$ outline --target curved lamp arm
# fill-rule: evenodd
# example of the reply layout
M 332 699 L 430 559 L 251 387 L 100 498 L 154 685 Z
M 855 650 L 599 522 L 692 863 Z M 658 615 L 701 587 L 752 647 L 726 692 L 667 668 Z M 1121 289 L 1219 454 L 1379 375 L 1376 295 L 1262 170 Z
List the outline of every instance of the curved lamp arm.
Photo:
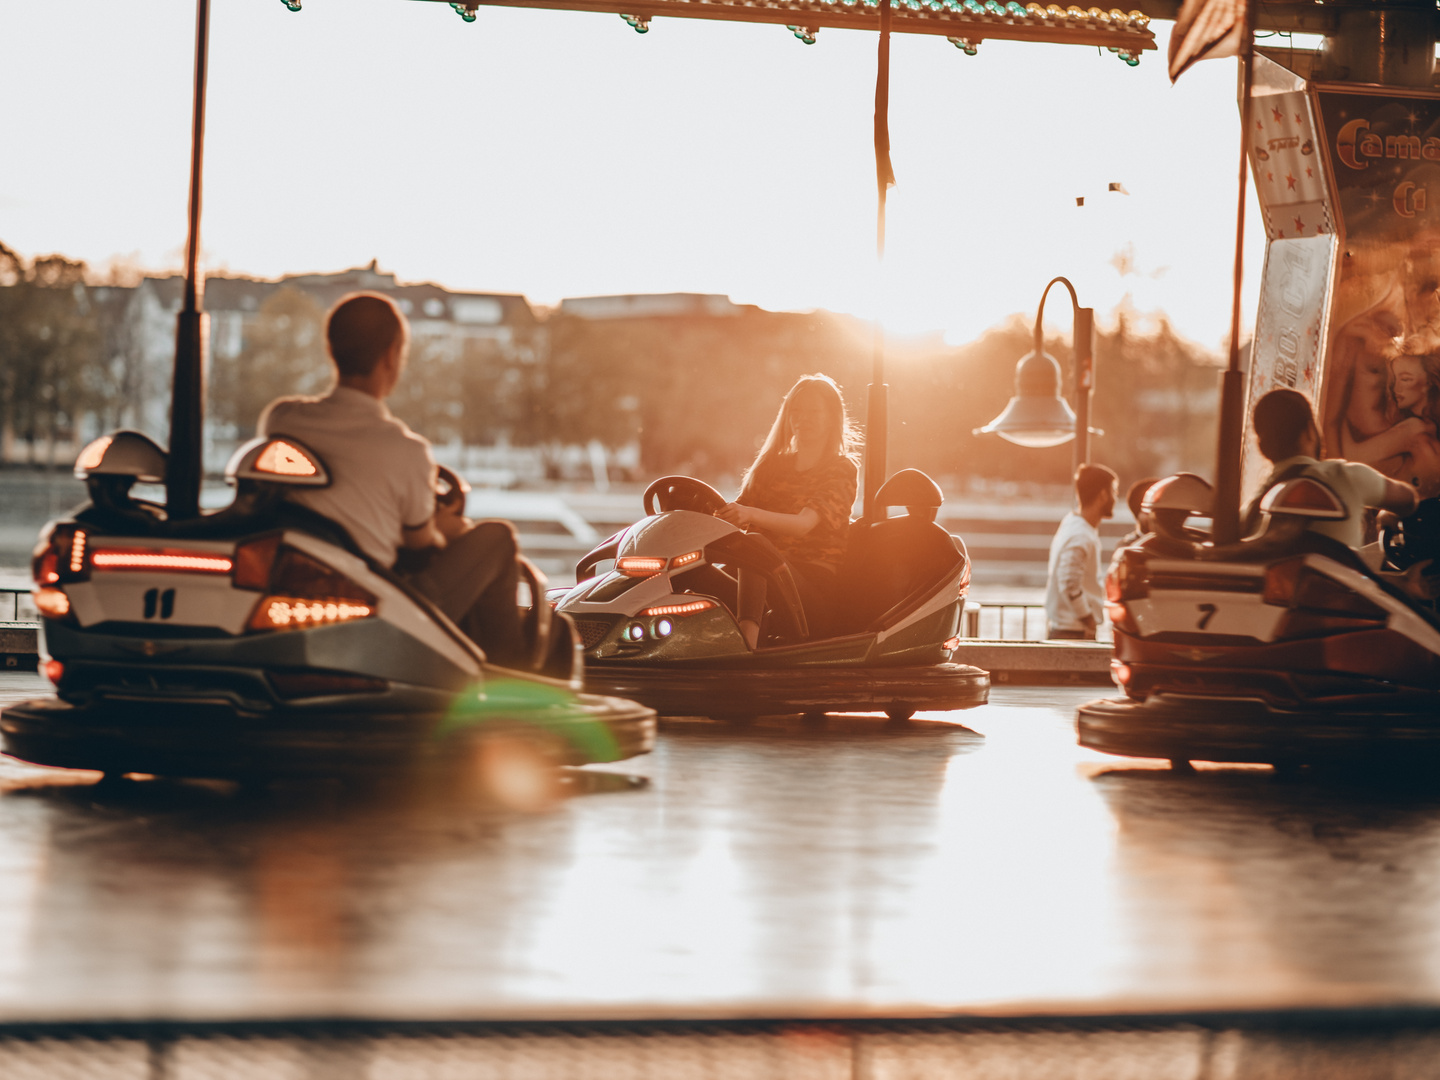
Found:
M 1075 447 L 1075 464 L 1077 468 L 1089 461 L 1089 444 L 1090 424 L 1089 413 L 1090 395 L 1093 385 L 1093 309 L 1081 307 L 1074 285 L 1064 276 L 1057 276 L 1049 282 L 1042 293 L 1034 325 L 1034 349 L 1037 354 L 1043 352 L 1043 315 L 1045 303 L 1051 288 L 1058 283 L 1064 285 L 1070 296 L 1074 317 L 1072 343 L 1075 371 L 1076 422 Z
M 1034 325 L 1035 352 L 1043 351 L 1043 316 L 1046 299 L 1051 288 L 1058 283 L 1063 284 L 1069 293 L 1072 303 L 1072 309 L 1076 312 L 1081 310 L 1076 291 L 1072 283 L 1063 276 L 1057 276 L 1048 283 L 1043 292 L 1038 307 Z M 1078 339 L 1075 343 L 1077 350 L 1079 346 Z

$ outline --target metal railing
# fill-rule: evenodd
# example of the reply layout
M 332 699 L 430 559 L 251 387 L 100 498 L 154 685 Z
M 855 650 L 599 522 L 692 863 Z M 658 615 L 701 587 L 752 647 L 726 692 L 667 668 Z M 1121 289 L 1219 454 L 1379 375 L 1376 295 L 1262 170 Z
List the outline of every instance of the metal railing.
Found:
M 1045 640 L 1047 630 L 1044 605 L 1021 603 L 986 603 L 967 601 L 962 626 L 963 637 L 990 640 Z
M 39 622 L 39 617 L 31 599 L 31 591 L 29 587 L 0 586 L 0 621 L 25 622 Z
M 721 1080 L 786 1080 L 798 1076 L 1014 1076 L 1077 1080 L 1096 1077 L 1214 1076 L 1211 1062 L 1221 1061 L 1232 1076 L 1431 1076 L 1440 1025 L 1434 1006 L 1352 1008 L 1098 1015 L 1054 1019 L 1004 1016 L 944 1019 L 799 1019 L 490 1022 L 302 1020 L 106 1022 L 102 1020 L 0 1025 L 0 1075 L 55 1080 L 211 1080 L 219 1078 L 291 1076 L 423 1080 L 458 1077 L 697 1076 Z

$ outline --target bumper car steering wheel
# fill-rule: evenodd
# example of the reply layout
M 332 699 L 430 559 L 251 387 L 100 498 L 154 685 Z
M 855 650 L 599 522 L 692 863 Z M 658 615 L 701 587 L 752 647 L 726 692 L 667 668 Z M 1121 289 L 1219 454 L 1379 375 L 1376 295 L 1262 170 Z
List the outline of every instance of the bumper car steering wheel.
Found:
M 467 494 L 470 490 L 470 485 L 460 476 L 444 465 L 437 465 L 436 500 L 438 505 L 449 509 L 453 508 L 456 512 L 463 513 Z
M 657 513 L 678 510 L 687 510 L 705 514 L 712 514 L 726 504 L 726 500 L 711 486 L 693 477 L 674 475 L 660 478 L 652 482 L 644 492 L 643 503 L 646 516 L 652 516 Z

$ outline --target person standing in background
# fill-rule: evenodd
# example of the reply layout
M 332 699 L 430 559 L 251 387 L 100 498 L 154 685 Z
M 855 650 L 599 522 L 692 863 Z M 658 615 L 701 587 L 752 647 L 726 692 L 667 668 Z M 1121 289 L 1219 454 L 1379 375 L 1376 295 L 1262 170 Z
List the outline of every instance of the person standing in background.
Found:
M 1100 522 L 1113 516 L 1118 494 L 1118 477 L 1110 468 L 1086 463 L 1077 469 L 1074 482 L 1080 510 L 1068 513 L 1062 521 L 1050 547 L 1045 602 L 1048 638 L 1094 640 L 1104 615 L 1104 594 L 1100 576 L 1100 542 L 1098 529 Z

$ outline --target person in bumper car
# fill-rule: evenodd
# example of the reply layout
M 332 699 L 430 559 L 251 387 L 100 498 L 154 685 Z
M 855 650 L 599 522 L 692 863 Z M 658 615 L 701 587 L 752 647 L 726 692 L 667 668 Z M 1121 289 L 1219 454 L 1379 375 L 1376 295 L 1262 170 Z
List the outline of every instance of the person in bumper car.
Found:
M 1259 501 L 1270 488 L 1281 482 L 1303 476 L 1312 477 L 1332 489 L 1347 509 L 1347 516 L 1341 520 L 1313 522 L 1308 528 L 1357 550 L 1365 544 L 1365 508 L 1372 507 L 1405 516 L 1416 510 L 1417 494 L 1411 486 L 1388 478 L 1367 464 L 1339 459 L 1320 460 L 1321 437 L 1309 400 L 1297 391 L 1277 388 L 1262 396 L 1253 410 L 1252 425 L 1262 454 L 1272 463 L 1272 470 L 1245 514 L 1245 532 L 1250 535 L 1260 525 Z
M 805 375 L 788 391 L 764 444 L 744 476 L 739 496 L 716 512 L 716 516 L 747 531 L 757 531 L 771 540 L 789 565 L 812 632 L 832 620 L 838 592 L 838 574 L 844 558 L 851 510 L 858 489 L 857 438 L 849 421 L 840 389 L 827 375 Z M 758 648 L 768 586 L 762 576 L 740 571 L 736 616 L 750 649 Z
M 333 482 L 324 489 L 301 489 L 288 497 L 342 526 L 357 546 L 377 564 L 392 569 L 433 602 L 485 650 L 488 658 L 499 664 L 519 664 L 526 653 L 517 601 L 518 547 L 513 527 L 502 521 L 472 522 L 462 515 L 463 499 L 440 506 L 436 497 L 437 466 L 428 441 L 394 416 L 385 404 L 404 371 L 409 345 L 409 324 L 394 302 L 382 294 L 356 293 L 343 298 L 330 312 L 326 325 L 327 349 L 336 369 L 337 384 L 326 396 L 280 398 L 263 409 L 256 428 L 264 435 L 290 435 L 317 451 L 330 470 Z M 402 569 L 396 566 L 402 551 L 406 554 Z

